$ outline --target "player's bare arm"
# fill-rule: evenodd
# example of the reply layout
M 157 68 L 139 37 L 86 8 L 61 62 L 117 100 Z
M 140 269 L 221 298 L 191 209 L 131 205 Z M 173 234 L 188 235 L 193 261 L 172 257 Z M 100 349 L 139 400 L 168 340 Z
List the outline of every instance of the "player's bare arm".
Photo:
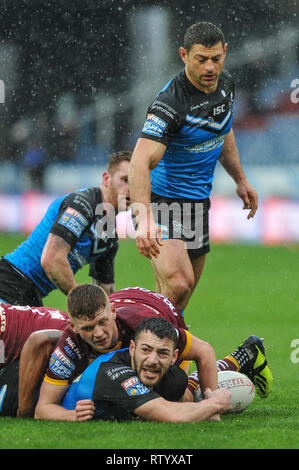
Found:
M 39 400 L 35 410 L 35 419 L 48 420 L 77 421 L 87 421 L 93 418 L 94 411 L 95 409 L 93 401 L 88 399 L 78 401 L 75 410 L 67 410 L 60 405 L 64 395 L 69 387 L 69 385 L 56 385 L 48 383 L 44 381 L 41 387 Z
M 191 345 L 188 353 L 184 358 L 195 361 L 200 379 L 199 384 L 203 395 L 206 389 L 213 390 L 217 390 L 218 386 L 218 377 L 216 357 L 214 350 L 210 344 L 190 334 L 191 338 Z M 210 418 L 210 419 L 218 421 L 220 420 L 220 416 L 217 412 L 217 414 Z
M 156 167 L 159 162 L 162 158 L 166 148 L 164 144 L 143 138 L 140 138 L 137 142 L 131 161 L 129 173 L 129 182 L 131 203 L 137 219 L 138 225 L 138 229 L 136 235 L 136 243 L 139 250 L 142 255 L 150 259 L 159 255 L 159 245 L 161 245 L 161 231 L 155 222 L 151 211 L 150 200 L 151 190 L 150 173 L 152 169 Z
M 232 409 L 231 394 L 227 389 L 221 389 L 213 392 L 210 397 L 201 401 L 196 403 L 188 402 L 170 402 L 161 397 L 152 400 L 134 410 L 134 413 L 142 418 L 150 421 L 179 422 L 198 422 L 206 420 L 219 413 L 223 413 Z M 208 389 L 207 393 L 211 392 Z
M 190 348 L 188 352 L 184 357 L 185 360 L 192 360 L 196 362 L 197 368 L 199 372 L 200 381 L 200 385 L 202 393 L 208 388 L 212 390 L 216 390 L 218 386 L 218 380 L 217 365 L 216 356 L 214 350 L 210 344 L 190 334 L 191 338 L 191 343 Z
M 20 358 L 19 373 L 18 406 L 17 417 L 34 417 L 35 398 L 41 380 L 44 375 L 49 362 L 50 356 L 61 334 L 61 330 L 42 330 L 34 332 L 30 335 L 23 347 Z
M 61 401 L 64 395 L 68 389 L 70 385 L 56 385 L 48 383 L 45 381 L 43 381 L 40 391 L 39 399 L 35 411 L 34 419 L 53 420 L 58 420 L 75 421 L 75 410 L 67 410 L 60 406 Z
M 55 286 L 65 294 L 66 294 L 74 287 L 78 285 L 67 257 L 71 247 L 63 238 L 50 233 L 42 253 L 41 264 L 48 277 Z
M 224 141 L 219 160 L 229 175 L 233 178 L 237 185 L 236 191 L 238 195 L 244 202 L 243 209 L 251 210 L 250 211 L 247 217 L 249 219 L 254 217 L 258 207 L 258 197 L 257 193 L 248 180 L 243 170 L 236 144 L 233 129 L 231 129 Z

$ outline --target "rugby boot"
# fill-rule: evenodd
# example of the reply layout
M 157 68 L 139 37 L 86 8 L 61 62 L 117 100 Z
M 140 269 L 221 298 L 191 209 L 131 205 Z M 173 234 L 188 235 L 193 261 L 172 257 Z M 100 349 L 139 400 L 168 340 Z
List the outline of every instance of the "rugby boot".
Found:
M 259 338 L 258 336 L 252 335 L 247 338 L 236 350 L 231 356 L 235 358 L 238 362 L 240 367 L 239 371 L 249 377 L 252 382 L 254 383 L 257 394 L 262 398 L 266 398 L 272 390 L 273 378 L 271 369 L 269 367 L 266 359 L 265 350 L 263 343 L 263 338 Z

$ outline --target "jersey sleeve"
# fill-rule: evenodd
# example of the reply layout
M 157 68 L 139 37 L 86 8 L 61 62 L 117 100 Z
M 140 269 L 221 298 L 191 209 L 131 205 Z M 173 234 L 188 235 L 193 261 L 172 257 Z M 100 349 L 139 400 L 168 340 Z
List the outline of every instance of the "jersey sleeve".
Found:
M 155 391 L 151 390 L 144 385 L 131 367 L 126 365 L 119 365 L 111 363 L 107 363 L 102 365 L 96 378 L 93 395 L 94 402 L 108 402 L 122 407 L 128 412 L 132 412 L 137 408 L 150 401 L 161 396 Z
M 141 137 L 160 142 L 161 143 L 167 146 L 170 140 L 177 131 L 182 127 L 183 117 L 179 111 L 175 109 L 173 103 L 166 97 L 159 95 L 148 108 L 146 119 L 141 133 Z
M 183 361 L 186 356 L 189 352 L 191 345 L 192 339 L 190 333 L 186 330 L 182 328 L 177 328 L 178 334 L 178 342 L 177 346 L 179 351 L 179 357 L 178 359 L 180 362 Z
M 44 379 L 47 382 L 56 385 L 67 385 L 72 382 L 75 378 L 81 374 L 88 364 L 88 359 L 76 338 L 68 326 L 63 332 L 57 343 L 55 348 L 51 355 L 46 373 Z
M 108 251 L 102 256 L 90 263 L 90 267 L 89 274 L 92 278 L 101 283 L 108 284 L 114 284 L 114 265 L 115 259 L 118 249 L 118 241 L 116 241 Z
M 51 233 L 62 238 L 73 247 L 86 229 L 94 222 L 94 209 L 84 193 L 85 192 L 75 192 L 67 196 L 62 203 L 58 214 L 50 232 Z

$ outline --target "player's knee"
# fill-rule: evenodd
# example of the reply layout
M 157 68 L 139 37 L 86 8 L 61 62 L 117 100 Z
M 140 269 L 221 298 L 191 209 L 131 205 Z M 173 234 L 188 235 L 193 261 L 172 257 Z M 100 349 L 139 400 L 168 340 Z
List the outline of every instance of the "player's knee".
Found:
M 177 302 L 184 300 L 189 298 L 192 292 L 193 286 L 193 278 L 186 276 L 179 274 L 181 275 L 173 275 L 169 281 L 169 284 L 171 293 L 171 297 Z
M 204 341 L 202 341 L 201 344 L 201 352 L 202 362 L 210 362 L 211 360 L 216 361 L 216 357 L 214 349 L 210 344 Z

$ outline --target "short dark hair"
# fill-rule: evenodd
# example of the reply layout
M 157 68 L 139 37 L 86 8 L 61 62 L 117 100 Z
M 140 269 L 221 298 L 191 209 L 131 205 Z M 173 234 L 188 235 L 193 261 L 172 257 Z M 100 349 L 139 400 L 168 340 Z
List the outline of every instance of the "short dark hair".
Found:
M 174 349 L 176 348 L 178 339 L 178 333 L 175 327 L 169 322 L 165 319 L 161 317 L 149 317 L 138 324 L 135 331 L 134 340 L 136 343 L 141 332 L 145 331 L 149 331 L 154 334 L 161 339 L 168 338 L 174 343 Z
M 126 161 L 131 162 L 132 152 L 128 150 L 122 150 L 111 154 L 108 161 L 107 170 L 109 173 L 113 173 L 113 172 L 121 162 Z
M 109 299 L 105 291 L 99 286 L 91 284 L 82 284 L 75 287 L 68 293 L 67 298 L 67 309 L 69 314 L 71 318 L 90 319 L 94 319 L 96 313 L 104 309 L 109 301 Z
M 213 24 L 209 22 L 200 22 L 194 24 L 188 28 L 185 34 L 184 39 L 184 47 L 188 54 L 194 44 L 200 44 L 206 47 L 212 47 L 220 41 L 224 47 L 225 41 L 224 34 L 220 28 Z

